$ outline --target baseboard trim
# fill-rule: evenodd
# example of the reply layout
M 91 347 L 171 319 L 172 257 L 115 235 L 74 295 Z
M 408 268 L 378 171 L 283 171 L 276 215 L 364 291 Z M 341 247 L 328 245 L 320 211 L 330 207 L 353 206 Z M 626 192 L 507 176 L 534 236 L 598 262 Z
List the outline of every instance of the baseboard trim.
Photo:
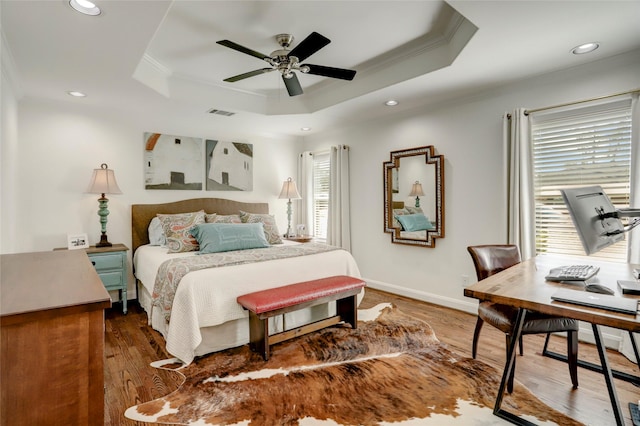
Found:
M 463 301 L 456 299 L 442 296 L 422 291 L 399 286 L 374 280 L 364 279 L 367 283 L 367 286 L 376 289 L 390 293 L 414 299 L 443 306 L 476 315 L 478 302 L 474 299 L 469 299 L 469 301 Z
M 367 283 L 367 286 L 376 289 L 390 293 L 454 309 L 475 315 L 477 314 L 477 307 L 478 303 L 475 299 L 467 301 L 451 298 L 422 291 L 374 280 L 363 278 Z M 622 341 L 622 331 L 603 327 L 602 332 L 605 347 L 618 351 Z M 579 340 L 587 343 L 596 344 L 591 325 L 588 323 L 581 322 L 579 332 Z M 564 333 L 559 334 L 564 336 Z

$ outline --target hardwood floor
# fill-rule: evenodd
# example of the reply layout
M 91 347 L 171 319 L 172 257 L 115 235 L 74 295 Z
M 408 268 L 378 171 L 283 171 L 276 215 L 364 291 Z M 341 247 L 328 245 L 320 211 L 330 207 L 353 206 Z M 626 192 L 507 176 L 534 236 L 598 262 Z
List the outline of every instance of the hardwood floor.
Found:
M 147 424 L 125 420 L 123 413 L 130 406 L 162 396 L 176 389 L 183 380 L 179 374 L 156 369 L 150 366 L 151 362 L 169 357 L 164 348 L 164 341 L 161 335 L 147 326 L 147 315 L 133 302 L 127 315 L 123 315 L 118 303 L 106 312 L 105 361 L 105 425 L 143 425 Z M 546 404 L 588 425 L 610 425 L 615 424 L 604 379 L 601 374 L 580 368 L 578 372 L 580 387 L 576 390 L 572 390 L 567 364 L 540 355 L 545 336 L 524 336 L 524 356 L 518 356 L 516 363 L 516 378 Z M 438 338 L 459 354 L 471 356 L 471 343 L 476 317 L 466 313 L 374 290 L 368 289 L 360 308 L 367 308 L 382 302 L 391 302 L 407 313 L 424 320 L 432 326 Z M 502 371 L 505 356 L 504 335 L 499 331 L 486 325 L 481 332 L 478 350 L 478 359 L 497 368 Z M 628 402 L 637 402 L 640 397 L 640 388 L 624 381 L 614 380 L 627 426 L 632 425 L 628 408 Z M 609 360 L 613 368 L 637 375 L 640 369 L 619 353 L 608 351 Z M 599 364 L 596 348 L 591 344 L 580 343 L 579 354 L 581 359 Z M 551 340 L 550 349 L 565 354 L 565 339 L 554 336 Z

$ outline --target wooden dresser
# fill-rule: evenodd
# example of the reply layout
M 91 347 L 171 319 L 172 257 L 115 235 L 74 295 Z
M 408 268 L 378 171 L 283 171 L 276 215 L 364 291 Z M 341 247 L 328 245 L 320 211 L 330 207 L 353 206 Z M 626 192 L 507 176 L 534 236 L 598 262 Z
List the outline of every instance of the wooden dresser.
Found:
M 12 254 L 0 255 L 0 425 L 104 425 L 104 309 L 111 305 L 110 297 L 84 250 Z

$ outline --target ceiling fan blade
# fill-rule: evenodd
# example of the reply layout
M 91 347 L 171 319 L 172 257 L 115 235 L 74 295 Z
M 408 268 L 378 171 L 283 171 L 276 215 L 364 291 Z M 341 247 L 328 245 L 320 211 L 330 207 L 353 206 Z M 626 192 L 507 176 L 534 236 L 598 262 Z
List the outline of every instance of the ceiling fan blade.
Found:
M 329 39 L 316 32 L 313 32 L 297 45 L 294 49 L 290 51 L 288 56 L 293 56 L 297 57 L 300 62 L 306 59 L 331 42 Z
M 327 77 L 340 79 L 347 80 L 351 80 L 355 77 L 356 71 L 352 70 L 337 68 L 322 66 L 321 65 L 303 64 L 309 68 L 308 74 L 318 75 Z
M 226 40 L 222 40 L 215 42 L 221 45 L 235 50 L 260 59 L 265 60 L 270 59 L 270 56 L 242 46 L 234 42 L 224 39 Z
M 225 79 L 222 81 L 229 82 L 234 82 L 265 73 L 270 72 L 276 70 L 273 68 L 263 68 L 256 70 L 252 71 L 231 77 Z
M 303 94 L 303 90 L 295 73 L 292 73 L 292 78 L 286 78 L 283 74 L 282 78 L 290 96 L 295 96 Z

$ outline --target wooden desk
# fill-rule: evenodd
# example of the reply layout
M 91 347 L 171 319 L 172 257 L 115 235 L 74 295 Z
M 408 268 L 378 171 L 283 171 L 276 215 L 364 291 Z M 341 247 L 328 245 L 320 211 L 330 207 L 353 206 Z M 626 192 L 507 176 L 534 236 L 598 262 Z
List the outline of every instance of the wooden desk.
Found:
M 83 250 L 0 255 L 1 280 L 0 321 L 0 425 L 45 425 L 54 424 L 77 425 L 102 425 L 104 421 L 104 309 L 111 305 L 110 298 L 94 268 Z
M 624 421 L 615 389 L 612 372 L 609 366 L 602 336 L 599 326 L 608 326 L 632 332 L 640 332 L 640 315 L 623 314 L 605 310 L 585 307 L 551 300 L 551 295 L 561 288 L 572 288 L 582 290 L 581 284 L 572 284 L 549 282 L 544 279 L 551 268 L 564 265 L 589 263 L 601 267 L 597 276 L 600 283 L 608 286 L 616 291 L 616 295 L 622 296 L 616 284 L 618 279 L 633 280 L 632 269 L 638 265 L 613 263 L 581 258 L 540 256 L 516 265 L 466 288 L 463 292 L 465 296 L 513 306 L 519 308 L 513 337 L 507 353 L 507 359 L 494 410 L 495 415 L 516 424 L 530 425 L 531 423 L 501 409 L 501 405 L 508 378 L 514 365 L 516 344 L 520 337 L 525 316 L 528 310 L 571 318 L 591 323 L 602 366 L 602 372 L 606 381 L 617 425 L 624 426 Z M 640 300 L 640 296 L 624 296 Z

